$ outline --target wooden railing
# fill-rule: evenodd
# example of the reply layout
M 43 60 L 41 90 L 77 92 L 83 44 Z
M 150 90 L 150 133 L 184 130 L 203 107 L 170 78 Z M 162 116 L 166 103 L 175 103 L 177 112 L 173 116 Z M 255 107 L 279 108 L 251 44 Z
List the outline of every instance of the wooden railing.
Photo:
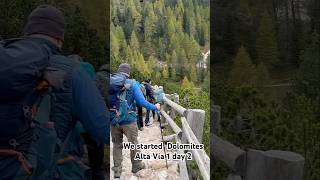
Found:
M 199 144 L 202 142 L 203 132 L 205 117 L 205 111 L 198 109 L 187 109 L 179 105 L 179 96 L 176 94 L 168 95 L 170 94 L 163 94 L 163 105 L 161 109 L 161 120 L 164 124 L 169 126 L 173 133 L 165 137 L 165 141 L 171 141 L 175 140 L 177 144 L 178 143 L 183 144 L 190 143 Z M 201 174 L 204 180 L 210 180 L 210 158 L 203 149 L 199 150 L 191 150 L 194 159 L 197 164 Z M 180 160 L 179 163 L 179 170 L 181 179 L 185 180 L 189 179 L 189 176 L 187 166 L 187 162 Z M 181 118 L 182 127 L 180 127 L 175 123 L 176 113 L 180 114 Z M 184 153 L 181 149 L 176 152 L 180 155 Z
M 273 150 L 263 151 L 252 149 L 244 150 L 219 137 L 215 135 L 219 132 L 219 124 L 221 115 L 221 108 L 218 106 L 212 106 L 212 121 L 211 127 L 215 127 L 211 134 L 211 154 L 213 154 L 213 158 L 223 162 L 232 172 L 228 177 L 227 180 L 303 180 L 304 164 L 305 159 L 299 154 L 293 152 L 287 151 Z

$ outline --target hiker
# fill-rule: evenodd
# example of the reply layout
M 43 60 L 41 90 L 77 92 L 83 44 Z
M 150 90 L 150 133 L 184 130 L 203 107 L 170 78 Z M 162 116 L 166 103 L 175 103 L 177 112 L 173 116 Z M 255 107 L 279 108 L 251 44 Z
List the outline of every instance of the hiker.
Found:
M 79 157 L 83 157 L 83 146 L 81 147 L 79 146 L 85 144 L 87 148 L 88 157 L 90 170 L 90 175 L 93 180 L 104 180 L 105 178 L 105 174 L 103 166 L 104 160 L 104 145 L 105 144 L 96 142 L 83 128 L 82 124 L 79 121 L 76 126 L 76 133 L 73 140 L 79 144 L 78 146 L 76 145 L 73 147 L 78 148 Z M 107 87 L 107 79 L 103 79 L 99 78 L 101 67 L 98 72 L 96 76 L 94 68 L 89 62 L 84 62 L 81 57 L 77 56 L 73 57 L 77 59 L 81 62 L 81 68 L 82 68 L 87 72 L 89 76 L 92 80 L 96 80 L 97 86 L 101 94 Z M 103 90 L 103 88 L 101 85 L 105 86 Z
M 122 170 L 122 150 L 123 134 L 127 137 L 128 141 L 132 143 L 137 144 L 138 129 L 136 123 L 137 120 L 136 107 L 135 103 L 139 104 L 138 105 L 150 110 L 160 110 L 160 104 L 154 105 L 150 103 L 144 98 L 140 88 L 138 84 L 134 79 L 130 79 L 130 74 L 131 68 L 129 64 L 123 63 L 119 67 L 116 73 L 111 76 L 110 81 L 109 93 L 110 97 L 109 103 L 110 111 L 111 129 L 111 133 L 113 145 L 113 153 L 114 167 L 112 168 L 114 172 L 114 178 L 120 178 Z M 132 173 L 136 173 L 140 170 L 145 168 L 145 164 L 140 160 L 134 160 L 135 155 L 140 151 L 131 149 L 130 154 L 132 166 Z
M 95 83 L 81 67 L 79 61 L 62 55 L 61 49 L 64 41 L 65 27 L 66 26 L 63 13 L 55 7 L 48 5 L 41 5 L 32 11 L 28 18 L 22 38 L 7 40 L 0 44 L 0 119 L 0 179 L 33 179 L 37 180 L 48 179 L 86 179 L 85 169 L 78 164 L 79 159 L 70 157 L 66 152 L 77 121 L 81 122 L 85 130 L 96 142 L 109 144 L 109 115 L 103 99 L 98 90 Z
M 154 104 L 155 103 L 155 99 L 153 89 L 151 85 L 151 79 L 149 78 L 144 81 L 144 85 L 146 90 L 146 97 L 148 101 L 149 102 Z M 150 110 L 147 110 L 146 115 L 145 122 L 146 126 L 149 126 L 150 124 L 149 120 L 150 118 Z M 152 111 L 153 120 L 155 117 L 155 111 Z
M 143 125 L 144 127 L 143 120 L 143 107 L 138 105 L 137 105 L 138 116 L 137 125 L 138 125 L 138 129 L 141 131 L 143 131 Z M 141 91 L 143 94 L 144 98 L 146 98 L 146 91 L 145 87 L 143 83 L 141 83 L 140 86 Z
M 96 78 L 95 78 L 97 86 L 101 94 L 108 109 L 109 111 L 108 104 L 108 93 L 109 85 L 110 69 L 110 65 L 108 64 L 103 64 L 98 70 L 96 74 Z M 109 150 L 110 148 L 109 144 L 103 145 L 103 143 L 101 148 L 100 146 L 100 150 L 96 151 L 92 150 L 92 161 L 96 163 L 92 164 L 92 166 L 97 168 L 96 174 L 98 174 L 99 175 L 102 169 L 101 169 L 104 165 L 104 172 L 106 173 L 105 177 L 110 177 L 110 163 L 109 158 L 106 158 L 106 160 L 104 163 L 104 159 L 105 155 L 104 150 L 105 148 Z M 110 157 L 109 153 L 108 155 L 107 153 L 107 157 Z

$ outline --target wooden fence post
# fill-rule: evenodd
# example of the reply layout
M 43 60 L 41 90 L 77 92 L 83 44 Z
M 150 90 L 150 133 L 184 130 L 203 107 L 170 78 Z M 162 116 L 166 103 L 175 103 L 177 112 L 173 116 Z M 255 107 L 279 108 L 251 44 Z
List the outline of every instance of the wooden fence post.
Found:
M 164 101 L 163 104 L 161 107 L 162 110 L 167 113 L 168 107 L 169 107 Z M 161 115 L 160 119 L 162 123 L 166 122 L 166 119 L 162 116 Z M 164 96 L 168 98 L 169 99 L 170 99 L 170 95 L 168 94 L 164 94 Z
M 212 133 L 211 132 L 211 137 L 213 144 L 211 151 L 214 157 L 222 161 L 223 162 L 236 174 L 244 176 L 246 172 L 246 163 L 247 155 L 245 151 L 227 141 L 224 140 Z
M 305 159 L 300 155 L 296 153 L 292 152 L 275 150 L 263 151 L 250 149 L 247 153 L 247 166 L 245 180 L 276 180 L 303 180 L 304 165 Z
M 202 143 L 203 133 L 205 117 L 205 112 L 204 110 L 196 109 L 188 109 L 186 114 L 187 114 L 186 118 L 188 123 L 192 130 L 195 135 L 200 143 Z

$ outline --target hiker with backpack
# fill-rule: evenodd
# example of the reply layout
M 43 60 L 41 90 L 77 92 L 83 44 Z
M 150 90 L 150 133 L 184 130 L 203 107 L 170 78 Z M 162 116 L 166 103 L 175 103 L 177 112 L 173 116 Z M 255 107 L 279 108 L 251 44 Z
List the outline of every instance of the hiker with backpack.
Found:
M 100 93 L 104 99 L 104 101 L 108 109 L 108 95 L 110 72 L 110 65 L 108 64 L 104 64 L 97 71 L 95 80 Z M 92 166 L 98 171 L 94 172 L 98 175 L 102 167 L 104 167 L 104 172 L 106 173 L 106 177 L 110 177 L 110 158 L 106 158 L 104 162 L 104 159 L 105 155 L 104 150 L 105 148 L 109 150 L 110 148 L 109 144 L 107 144 L 102 146 L 104 147 L 97 151 L 92 150 L 91 153 L 93 158 L 91 160 L 95 162 L 90 166 Z
M 62 55 L 61 48 L 64 42 L 65 26 L 66 26 L 63 13 L 55 7 L 48 5 L 41 5 L 31 12 L 24 30 L 24 34 L 22 38 L 6 40 L 0 44 L 0 130 L 0 179 L 32 179 L 36 180 L 49 179 L 86 179 L 85 170 L 79 163 L 80 158 L 68 156 L 67 149 L 75 125 L 78 120 L 94 140 L 100 143 L 109 144 L 109 115 L 103 99 L 98 90 L 95 83 L 81 67 L 79 61 Z
M 79 122 L 77 122 L 75 130 L 75 134 L 72 140 L 74 144 L 72 149 L 69 150 L 71 151 L 68 155 L 72 154 L 77 153 L 79 157 L 83 157 L 84 151 L 83 146 L 85 143 L 87 151 L 88 163 L 90 171 L 88 169 L 88 176 L 90 176 L 92 180 L 105 180 L 105 174 L 109 176 L 107 171 L 106 173 L 103 166 L 104 160 L 104 143 L 99 143 L 92 138 L 83 128 L 82 124 Z M 102 96 L 106 94 L 101 93 L 106 90 L 107 86 L 107 78 L 103 79 L 100 77 L 101 67 L 96 75 L 93 65 L 87 62 L 84 62 L 82 58 L 78 56 L 73 55 L 73 58 L 75 58 L 81 62 L 81 68 L 85 70 L 91 79 L 96 81 L 97 86 Z M 107 97 L 102 97 L 105 98 Z
M 127 137 L 128 141 L 134 144 L 138 144 L 137 135 L 138 137 L 138 129 L 136 123 L 137 119 L 136 108 L 136 104 L 150 110 L 160 110 L 160 104 L 154 105 L 150 103 L 145 99 L 138 83 L 134 79 L 130 79 L 130 74 L 131 68 L 129 64 L 124 63 L 119 66 L 117 73 L 111 75 L 110 79 L 109 96 L 110 117 L 111 123 L 111 133 L 113 145 L 113 153 L 114 167 L 112 168 L 114 172 L 114 178 L 120 178 L 122 170 L 122 150 L 123 134 Z M 135 155 L 140 151 L 131 149 L 130 154 L 132 166 L 132 173 L 135 173 L 145 168 L 145 164 L 140 160 L 134 160 Z
M 144 85 L 146 90 L 146 97 L 148 101 L 149 102 L 154 104 L 155 103 L 155 99 L 153 89 L 151 85 L 151 79 L 149 78 L 144 81 Z M 150 110 L 147 110 L 146 115 L 145 123 L 147 127 L 148 126 L 150 125 Z M 152 114 L 154 120 L 155 115 L 155 111 L 153 109 Z

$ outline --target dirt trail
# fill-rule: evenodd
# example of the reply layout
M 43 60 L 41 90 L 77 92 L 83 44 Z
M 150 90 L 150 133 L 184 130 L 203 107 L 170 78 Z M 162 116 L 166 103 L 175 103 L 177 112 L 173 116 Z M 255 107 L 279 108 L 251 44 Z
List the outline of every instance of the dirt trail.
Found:
M 146 164 L 146 168 L 134 174 L 131 171 L 130 150 L 123 150 L 123 161 L 122 163 L 123 169 L 120 180 L 150 180 L 148 179 L 157 180 L 173 180 L 180 179 L 178 171 L 178 161 L 168 161 L 169 170 L 166 167 L 165 160 L 146 160 L 142 161 Z M 161 135 L 159 125 L 159 123 L 153 121 L 152 125 L 148 127 L 144 127 L 144 131 L 139 131 L 138 138 L 138 143 L 147 143 L 145 144 L 155 143 L 157 144 L 161 142 Z M 110 168 L 113 168 L 113 145 L 111 141 L 110 154 Z M 159 150 L 142 150 L 141 152 L 151 155 L 152 152 L 158 152 L 164 155 L 163 149 Z M 110 169 L 110 179 L 113 180 L 113 171 Z M 124 142 L 127 142 L 127 139 L 124 135 Z M 173 153 L 173 151 L 168 151 L 168 153 Z M 151 120 L 152 123 L 152 117 Z

